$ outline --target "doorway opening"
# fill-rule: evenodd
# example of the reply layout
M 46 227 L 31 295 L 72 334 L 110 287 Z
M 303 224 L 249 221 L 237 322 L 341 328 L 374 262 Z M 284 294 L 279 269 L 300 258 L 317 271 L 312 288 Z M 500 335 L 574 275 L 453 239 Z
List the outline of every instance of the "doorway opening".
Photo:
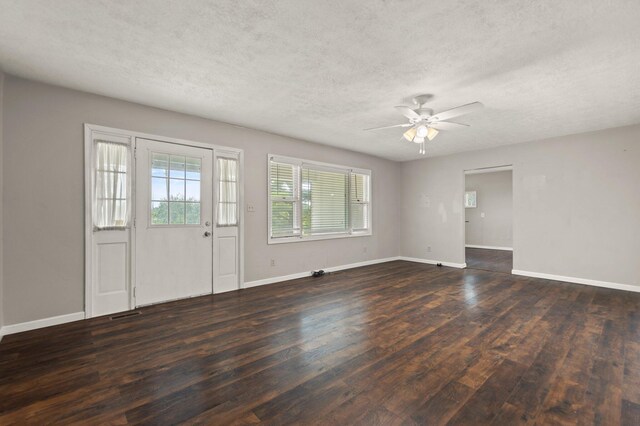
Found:
M 467 268 L 487 270 L 492 272 L 511 273 L 513 266 L 513 175 L 512 166 L 499 166 L 465 171 L 465 195 L 464 199 L 465 223 L 465 257 Z

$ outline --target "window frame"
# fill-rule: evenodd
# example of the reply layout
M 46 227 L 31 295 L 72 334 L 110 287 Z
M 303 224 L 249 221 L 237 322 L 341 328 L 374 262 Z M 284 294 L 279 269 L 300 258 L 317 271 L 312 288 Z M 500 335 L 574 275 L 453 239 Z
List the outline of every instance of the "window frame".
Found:
M 91 136 L 91 145 L 90 186 L 91 196 L 90 200 L 91 206 L 91 227 L 93 232 L 116 231 L 122 231 L 127 230 L 132 226 L 133 214 L 132 208 L 133 204 L 133 199 L 132 177 L 134 158 L 133 158 L 131 142 L 128 138 L 104 134 L 97 134 Z M 99 170 L 97 165 L 98 147 L 99 143 L 106 143 L 120 145 L 126 147 L 127 152 L 126 165 L 127 169 L 123 172 L 114 172 L 106 170 Z M 96 225 L 96 212 L 98 201 L 124 201 L 126 204 L 126 214 L 127 223 L 124 225 L 113 225 L 100 227 Z M 125 198 L 103 197 L 98 199 L 96 185 L 99 173 L 113 173 L 125 175 L 126 181 L 125 192 L 126 190 Z
M 291 157 L 272 154 L 267 155 L 267 214 L 268 227 L 267 240 L 268 244 L 276 244 L 333 239 L 373 236 L 373 175 L 372 170 Z M 340 232 L 310 235 L 305 235 L 302 228 L 302 195 L 303 169 L 305 165 L 318 169 L 343 173 L 347 172 L 347 183 L 346 194 L 347 198 L 346 209 L 348 228 L 346 232 Z M 293 225 L 299 229 L 299 234 L 292 236 L 272 237 L 272 212 L 273 200 L 271 192 L 271 161 L 292 165 L 297 167 L 298 180 L 297 197 L 293 197 L 294 207 L 297 223 Z M 358 174 L 367 175 L 369 180 L 369 197 L 367 213 L 367 220 L 369 227 L 365 230 L 353 230 L 351 220 L 351 174 Z
M 475 190 L 471 190 L 469 191 L 465 191 L 464 200 L 464 205 L 465 209 L 473 208 L 477 208 L 477 191 Z M 468 205 L 467 203 L 468 199 L 469 199 L 468 195 L 470 195 L 473 194 L 473 204 L 469 203 Z
M 214 201 L 215 204 L 214 221 L 216 228 L 228 228 L 240 226 L 241 207 L 240 200 L 240 159 L 238 153 L 222 152 L 221 153 L 214 155 L 214 190 L 216 195 Z M 219 159 L 235 161 L 236 163 L 236 181 L 222 181 L 220 178 L 220 170 Z M 236 204 L 236 219 L 235 223 L 221 225 L 219 222 L 220 204 Z M 236 186 L 236 197 L 234 202 L 222 202 L 221 197 L 220 182 L 235 182 Z
M 202 189 L 201 178 L 196 182 L 200 182 L 200 200 L 198 203 L 200 206 L 200 223 L 194 224 L 190 224 L 186 223 L 186 192 L 184 201 L 177 201 L 177 203 L 183 203 L 185 206 L 185 224 L 175 223 L 170 223 L 170 210 L 168 210 L 168 221 L 166 224 L 154 224 L 152 217 L 152 210 L 151 206 L 153 202 L 165 202 L 163 201 L 153 200 L 153 189 L 152 184 L 154 176 L 152 171 L 153 167 L 153 154 L 164 154 L 169 156 L 169 159 L 173 153 L 150 151 L 148 162 L 149 175 L 147 177 L 149 180 L 149 188 L 147 196 L 148 198 L 149 208 L 147 212 L 147 222 L 149 228 L 178 228 L 187 227 L 185 228 L 201 227 L 203 223 L 202 212 L 202 200 L 203 194 Z M 201 171 L 204 163 L 204 157 L 184 156 L 185 157 L 200 159 Z M 186 166 L 185 169 L 185 178 L 175 178 L 173 179 L 188 181 L 194 181 L 196 180 L 186 178 Z M 169 176 L 170 172 L 168 168 L 167 183 L 169 185 L 172 178 Z M 168 196 L 170 196 L 170 187 L 167 186 Z M 168 209 L 171 201 L 167 198 Z

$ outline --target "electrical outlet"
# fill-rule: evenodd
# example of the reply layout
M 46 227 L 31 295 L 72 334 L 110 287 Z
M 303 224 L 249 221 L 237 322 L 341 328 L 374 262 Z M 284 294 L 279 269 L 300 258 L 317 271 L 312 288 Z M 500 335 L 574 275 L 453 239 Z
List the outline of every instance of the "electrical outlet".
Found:
M 275 260 L 273 259 L 271 259 L 270 264 L 272 267 L 275 266 Z
M 427 252 L 431 252 L 431 246 L 427 246 Z
M 255 212 L 255 208 L 254 205 L 250 204 L 247 204 L 247 211 L 250 212 Z
M 367 253 L 367 247 L 363 247 L 362 250 L 363 253 Z

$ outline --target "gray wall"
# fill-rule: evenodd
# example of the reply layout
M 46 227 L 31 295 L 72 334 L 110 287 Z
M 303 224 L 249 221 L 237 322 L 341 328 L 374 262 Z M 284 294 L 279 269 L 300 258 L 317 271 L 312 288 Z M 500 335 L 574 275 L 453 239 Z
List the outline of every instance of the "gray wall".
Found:
M 463 198 L 465 170 L 513 164 L 513 233 L 514 269 L 640 286 L 640 125 L 612 129 L 441 157 L 403 163 L 402 176 L 403 203 L 402 214 L 402 255 L 459 263 L 464 263 L 464 217 Z M 426 253 L 426 246 L 432 246 L 432 252 Z M 443 137 L 435 143 L 447 143 Z
M 477 191 L 477 208 L 465 208 L 465 232 L 466 236 L 465 243 L 469 245 L 476 245 L 508 248 L 512 248 L 512 171 L 501 171 L 488 173 L 468 174 L 465 181 L 466 191 Z
M 245 150 L 245 202 L 255 205 L 255 212 L 245 214 L 245 282 L 333 266 L 399 255 L 399 240 L 395 229 L 396 207 L 400 202 L 400 164 L 366 155 L 126 102 L 7 76 L 5 81 L 4 138 L 4 163 L 3 172 L 5 185 L 4 222 L 4 306 L 5 324 L 12 324 L 84 310 L 83 209 L 83 122 L 241 148 Z M 371 169 L 373 173 L 373 236 L 275 245 L 267 245 L 267 153 L 284 155 Z M 276 266 L 270 266 L 270 259 L 275 259 Z
M 513 164 L 513 240 L 515 269 L 628 284 L 640 285 L 640 142 L 640 125 L 409 162 L 401 164 L 361 154 L 71 90 L 6 76 L 3 95 L 2 160 L 3 197 L 1 210 L 4 242 L 2 280 L 4 325 L 83 311 L 83 122 L 243 148 L 246 160 L 246 202 L 255 205 L 255 213 L 246 213 L 245 280 L 249 281 L 401 254 L 412 257 L 464 263 L 464 170 Z M 278 154 L 373 169 L 374 235 L 369 237 L 274 245 L 267 245 L 266 153 Z M 447 143 L 444 138 L 433 143 Z

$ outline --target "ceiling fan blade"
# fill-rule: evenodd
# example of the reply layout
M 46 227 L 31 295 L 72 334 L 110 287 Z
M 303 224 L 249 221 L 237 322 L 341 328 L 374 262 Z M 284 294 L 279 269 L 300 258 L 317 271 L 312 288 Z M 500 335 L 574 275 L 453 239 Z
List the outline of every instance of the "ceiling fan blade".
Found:
M 474 102 L 469 104 L 464 105 L 441 112 L 433 115 L 430 119 L 432 121 L 441 121 L 446 120 L 466 114 L 473 112 L 483 107 L 483 104 L 479 102 Z
M 438 130 L 452 130 L 464 128 L 468 127 L 470 126 L 466 124 L 444 121 L 437 121 L 439 122 L 430 123 L 429 126 Z
M 406 123 L 404 124 L 400 124 L 388 126 L 379 127 L 364 129 L 365 131 L 376 130 L 386 129 L 390 128 L 403 127 L 409 127 L 413 125 L 410 123 Z
M 406 117 L 410 119 L 417 120 L 421 119 L 420 115 L 410 108 L 406 106 L 395 106 L 396 109 L 402 114 Z

